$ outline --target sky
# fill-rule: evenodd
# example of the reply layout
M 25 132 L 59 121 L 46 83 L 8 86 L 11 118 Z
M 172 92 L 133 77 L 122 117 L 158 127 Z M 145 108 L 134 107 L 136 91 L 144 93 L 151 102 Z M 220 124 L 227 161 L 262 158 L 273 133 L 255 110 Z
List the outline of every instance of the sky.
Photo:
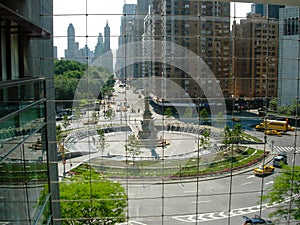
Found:
M 124 4 L 136 4 L 136 0 L 53 0 L 54 7 L 53 11 L 54 17 L 54 45 L 57 46 L 58 58 L 64 57 L 64 51 L 67 47 L 67 29 L 70 23 L 72 23 L 75 29 L 76 42 L 79 42 L 79 48 L 83 48 L 86 44 L 93 52 L 96 45 L 98 35 L 100 32 L 104 35 L 104 28 L 107 21 L 111 30 L 111 49 L 113 50 L 118 47 L 118 37 L 120 33 L 120 24 Z M 231 15 L 233 16 L 235 11 L 236 17 L 245 17 L 247 13 L 251 11 L 250 3 L 236 3 L 235 8 L 232 2 Z

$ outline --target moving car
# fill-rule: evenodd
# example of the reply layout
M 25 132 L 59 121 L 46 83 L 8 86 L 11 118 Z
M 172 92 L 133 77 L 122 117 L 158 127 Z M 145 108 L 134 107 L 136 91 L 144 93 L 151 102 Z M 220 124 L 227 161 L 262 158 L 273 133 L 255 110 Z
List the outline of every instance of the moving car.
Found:
M 274 157 L 273 162 L 273 166 L 276 167 L 282 167 L 283 164 L 287 164 L 287 156 L 285 152 L 282 152 L 280 153 L 276 156 Z
M 257 215 L 256 214 L 254 218 L 248 218 L 247 216 L 243 216 L 244 221 L 242 225 L 248 225 L 263 224 L 269 224 L 274 225 L 274 223 L 272 221 L 264 219 Z
M 254 174 L 258 176 L 262 176 L 266 175 L 273 174 L 275 169 L 273 166 L 263 165 L 261 166 L 260 166 L 254 169 Z
M 267 135 L 276 135 L 280 136 L 284 133 L 283 132 L 275 130 L 266 130 L 265 133 Z

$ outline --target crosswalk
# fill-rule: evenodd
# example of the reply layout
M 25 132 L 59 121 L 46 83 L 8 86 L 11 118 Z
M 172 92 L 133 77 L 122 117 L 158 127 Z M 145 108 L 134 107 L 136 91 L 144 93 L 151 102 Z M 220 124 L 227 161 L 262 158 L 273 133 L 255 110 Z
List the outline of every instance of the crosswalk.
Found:
M 295 147 L 289 146 L 291 147 L 281 146 L 273 146 L 273 149 L 274 153 L 284 152 L 287 153 L 300 153 L 300 147 Z

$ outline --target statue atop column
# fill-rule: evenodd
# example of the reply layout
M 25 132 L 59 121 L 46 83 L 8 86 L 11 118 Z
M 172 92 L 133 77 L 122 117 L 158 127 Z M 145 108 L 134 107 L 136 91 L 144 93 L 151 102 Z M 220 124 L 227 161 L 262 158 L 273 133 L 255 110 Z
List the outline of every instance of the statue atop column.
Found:
M 152 114 L 149 107 L 150 96 L 146 96 L 144 100 L 145 106 L 145 110 L 143 114 L 143 119 L 141 122 L 142 128 L 143 129 L 139 130 L 138 136 L 139 138 L 142 142 L 143 143 L 150 146 L 151 145 L 156 146 L 158 142 L 157 131 L 155 127 L 154 126 L 154 120 L 152 116 Z

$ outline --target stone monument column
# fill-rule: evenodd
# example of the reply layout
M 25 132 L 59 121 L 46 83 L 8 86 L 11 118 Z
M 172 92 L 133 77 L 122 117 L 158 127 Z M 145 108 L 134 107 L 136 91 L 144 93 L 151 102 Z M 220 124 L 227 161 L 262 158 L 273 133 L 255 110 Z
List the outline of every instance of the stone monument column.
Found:
M 141 121 L 142 129 L 139 131 L 138 136 L 142 144 L 142 145 L 151 146 L 157 146 L 157 145 L 159 142 L 157 135 L 157 131 L 154 126 L 154 120 L 152 116 L 152 114 L 149 108 L 149 102 L 150 96 L 146 96 L 144 100 L 145 106 L 145 110 L 143 114 L 143 120 Z

